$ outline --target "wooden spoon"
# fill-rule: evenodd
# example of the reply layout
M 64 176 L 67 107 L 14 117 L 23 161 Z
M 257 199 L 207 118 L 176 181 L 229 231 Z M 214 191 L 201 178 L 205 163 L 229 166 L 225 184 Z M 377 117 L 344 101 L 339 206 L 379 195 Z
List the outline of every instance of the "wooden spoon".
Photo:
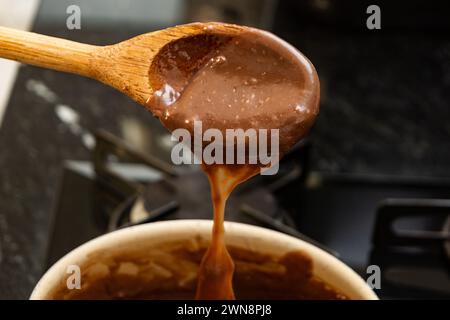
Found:
M 140 35 L 114 45 L 100 46 L 85 44 L 54 37 L 2 27 L 0 27 L 0 57 L 55 70 L 77 74 L 98 80 L 122 92 L 140 104 L 146 106 L 146 102 L 153 92 L 150 79 L 152 62 L 156 59 L 165 46 L 180 39 L 192 37 L 192 41 L 198 41 L 192 45 L 204 46 L 200 37 L 193 37 L 206 33 L 211 34 L 211 28 L 216 33 L 232 35 L 244 31 L 247 27 L 220 23 L 191 23 Z

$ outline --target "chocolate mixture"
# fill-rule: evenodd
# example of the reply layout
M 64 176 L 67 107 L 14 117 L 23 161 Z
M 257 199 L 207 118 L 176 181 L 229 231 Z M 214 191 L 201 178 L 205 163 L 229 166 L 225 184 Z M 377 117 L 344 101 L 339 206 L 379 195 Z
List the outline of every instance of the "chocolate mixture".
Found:
M 170 131 L 183 127 L 193 133 L 194 121 L 201 120 L 204 130 L 212 128 L 219 129 L 225 137 L 225 129 L 279 129 L 279 157 L 286 153 L 290 147 L 304 137 L 312 125 L 318 112 L 319 92 L 319 81 L 313 65 L 300 53 L 288 44 L 269 33 L 250 28 L 237 34 L 229 34 L 218 32 L 213 24 L 205 29 L 205 34 L 179 40 L 171 43 L 161 50 L 150 71 L 150 83 L 155 90 L 147 105 Z M 209 179 L 214 207 L 214 224 L 211 244 L 201 263 L 196 298 L 201 299 L 234 299 L 232 283 L 234 264 L 225 246 L 223 225 L 225 203 L 229 195 L 236 186 L 259 172 L 261 165 L 237 164 L 230 165 L 218 164 L 202 165 Z
M 46 299 L 153 299 L 195 299 L 199 265 L 207 249 L 208 240 L 194 236 L 189 240 L 158 243 L 147 242 L 127 244 L 122 247 L 90 253 L 86 262 L 80 265 L 82 283 L 80 291 L 68 289 L 66 281 L 69 275 L 63 274 L 59 286 L 55 286 L 52 291 L 48 293 Z M 236 267 L 233 279 L 233 286 L 237 299 L 283 299 L 348 299 L 345 295 L 313 275 L 313 263 L 310 257 L 301 251 L 289 252 L 281 256 L 274 256 L 229 245 L 228 249 Z

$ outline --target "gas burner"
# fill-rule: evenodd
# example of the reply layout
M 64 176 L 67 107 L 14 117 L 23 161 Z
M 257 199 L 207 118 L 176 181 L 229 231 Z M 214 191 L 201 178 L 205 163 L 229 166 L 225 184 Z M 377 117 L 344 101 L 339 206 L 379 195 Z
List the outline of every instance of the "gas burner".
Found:
M 283 158 L 277 176 L 256 176 L 235 190 L 230 198 L 225 219 L 267 227 L 297 237 L 336 254 L 331 248 L 339 252 L 339 257 L 365 278 L 368 264 L 378 265 L 381 270 L 381 289 L 376 292 L 381 298 L 450 298 L 449 251 L 450 200 L 429 200 L 433 198 L 447 198 L 450 191 L 450 180 L 445 179 L 408 177 L 404 179 L 390 176 L 361 175 L 311 171 L 308 167 L 310 151 L 310 144 L 306 139 Z M 93 154 L 93 161 L 67 161 L 64 169 L 54 214 L 47 256 L 47 268 L 72 249 L 89 240 L 110 231 L 138 224 L 161 220 L 195 218 L 212 219 L 212 211 L 209 188 L 206 176 L 197 167 L 189 166 L 174 167 L 149 155 L 137 152 L 121 140 L 110 134 L 102 131 L 96 133 L 96 147 Z
M 170 177 L 147 184 L 135 200 L 134 205 L 115 211 L 116 216 L 110 220 L 109 229 L 110 231 L 133 224 L 139 224 L 145 222 L 170 219 L 211 219 L 212 215 L 212 208 L 209 185 L 206 175 L 202 171 L 195 170 L 181 173 L 175 177 Z M 226 215 L 226 220 L 251 223 L 250 219 L 245 219 L 240 212 L 240 207 L 244 204 L 250 204 L 259 210 L 264 210 L 265 214 L 275 218 L 280 212 L 275 198 L 269 190 L 254 183 L 236 189 L 227 202 Z
M 380 266 L 382 277 L 383 290 L 389 294 L 394 294 L 398 291 L 407 289 L 412 298 L 424 296 L 424 291 L 428 297 L 442 298 L 450 295 L 450 200 L 432 199 L 386 199 L 381 205 L 378 211 L 372 243 L 371 263 Z
M 100 214 L 99 221 L 109 231 L 134 225 L 160 220 L 185 219 L 211 219 L 213 211 L 208 180 L 205 174 L 198 169 L 186 169 L 180 168 L 179 170 L 150 156 L 146 156 L 134 150 L 122 141 L 104 131 L 100 131 L 95 134 L 97 143 L 94 155 L 94 163 L 97 185 L 101 189 L 97 193 L 98 201 L 103 207 L 97 209 Z M 308 157 L 309 143 L 305 140 L 297 145 L 291 152 L 287 154 L 280 164 L 279 174 L 275 177 L 267 176 L 257 176 L 238 187 L 228 199 L 226 210 L 226 220 L 252 224 L 259 224 L 295 236 L 322 248 L 332 254 L 337 255 L 337 253 L 297 231 L 294 221 L 287 212 L 280 207 L 274 194 L 281 191 L 293 183 L 299 183 L 303 182 Z M 157 171 L 159 178 L 144 184 L 124 178 L 112 168 L 122 162 L 139 163 Z

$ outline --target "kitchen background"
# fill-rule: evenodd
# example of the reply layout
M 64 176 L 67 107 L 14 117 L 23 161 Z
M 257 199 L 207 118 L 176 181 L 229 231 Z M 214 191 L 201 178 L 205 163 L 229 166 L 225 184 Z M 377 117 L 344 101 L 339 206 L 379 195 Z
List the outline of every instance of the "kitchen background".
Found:
M 289 216 L 283 224 L 287 233 L 301 232 L 337 252 L 343 260 L 365 277 L 366 265 L 376 263 L 384 271 L 394 265 L 388 274 L 384 272 L 380 296 L 388 298 L 450 297 L 450 223 L 450 203 L 445 200 L 450 194 L 450 22 L 447 1 L 398 1 L 266 0 L 225 0 L 211 1 L 191 0 L 113 1 L 52 0 L 16 1 L 0 0 L 0 24 L 96 45 L 113 44 L 139 34 L 191 21 L 225 21 L 259 27 L 273 32 L 299 48 L 315 65 L 321 81 L 321 113 L 309 139 L 301 147 L 301 180 L 288 185 L 287 199 L 278 199 Z M 60 213 L 84 216 L 79 195 L 85 190 L 71 174 L 75 172 L 89 180 L 95 179 L 91 162 L 101 139 L 125 141 L 131 149 L 167 162 L 170 158 L 171 143 L 169 135 L 149 113 L 122 94 L 93 80 L 0 60 L 0 299 L 25 299 L 49 264 L 73 247 L 107 230 L 73 221 Z M 390 226 L 380 226 L 378 216 L 393 211 L 392 215 L 418 211 L 424 220 L 438 211 L 438 222 L 404 223 L 413 230 L 402 239 L 390 241 Z M 409 244 L 432 251 L 418 257 L 388 257 L 386 247 L 402 247 Z M 368 30 L 366 8 L 371 3 L 381 7 L 381 30 Z M 81 30 L 68 30 L 66 25 L 68 5 L 78 5 L 81 10 Z M 124 170 L 129 177 L 148 176 L 147 182 L 158 178 L 157 172 Z M 427 228 L 428 232 L 417 231 L 418 226 Z M 276 223 L 265 221 L 276 229 Z

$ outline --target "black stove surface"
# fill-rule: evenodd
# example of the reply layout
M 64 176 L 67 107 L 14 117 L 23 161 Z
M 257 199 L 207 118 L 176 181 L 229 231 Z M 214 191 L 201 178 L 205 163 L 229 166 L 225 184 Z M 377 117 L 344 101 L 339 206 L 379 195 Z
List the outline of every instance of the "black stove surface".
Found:
M 440 200 L 450 193 L 450 181 L 431 179 L 396 179 L 384 176 L 349 176 L 309 172 L 304 179 L 296 179 L 281 187 L 276 187 L 273 193 L 268 191 L 275 184 L 257 178 L 237 189 L 230 199 L 226 212 L 226 220 L 242 222 L 280 230 L 270 219 L 280 222 L 285 227 L 296 230 L 305 236 L 317 241 L 327 249 L 336 252 L 341 259 L 366 279 L 370 274 L 366 271 L 369 265 L 378 265 L 382 273 L 381 289 L 375 291 L 383 298 L 450 298 L 449 255 L 444 249 L 449 242 L 448 228 L 441 234 L 441 238 L 433 240 L 424 247 L 409 245 L 404 248 L 389 245 L 390 224 L 382 225 L 381 216 L 395 217 L 399 203 L 411 204 L 400 213 L 409 218 L 408 213 L 414 213 L 418 208 L 425 212 L 423 221 L 405 219 L 399 225 L 413 230 L 430 230 L 443 231 L 450 215 L 450 201 Z M 47 267 L 70 250 L 90 239 L 124 225 L 116 221 L 117 225 L 113 228 L 98 217 L 99 207 L 107 192 L 100 186 L 90 162 L 81 164 L 88 170 L 79 170 L 80 166 L 66 165 L 60 190 L 58 205 L 54 213 L 53 233 L 49 242 Z M 158 214 L 146 222 L 171 219 L 210 219 L 212 212 L 207 178 L 200 172 L 195 170 L 181 175 L 184 184 L 178 188 L 167 177 L 149 182 L 139 197 L 128 197 L 131 202 L 127 203 L 126 197 L 116 203 L 116 208 L 110 207 L 110 212 L 129 215 L 137 200 L 141 198 L 147 211 L 153 212 L 174 200 L 178 203 L 164 214 Z M 264 214 L 268 222 L 245 213 L 243 205 L 251 205 L 253 210 Z M 190 186 L 190 192 L 178 194 Z M 421 209 L 423 201 L 428 205 Z

